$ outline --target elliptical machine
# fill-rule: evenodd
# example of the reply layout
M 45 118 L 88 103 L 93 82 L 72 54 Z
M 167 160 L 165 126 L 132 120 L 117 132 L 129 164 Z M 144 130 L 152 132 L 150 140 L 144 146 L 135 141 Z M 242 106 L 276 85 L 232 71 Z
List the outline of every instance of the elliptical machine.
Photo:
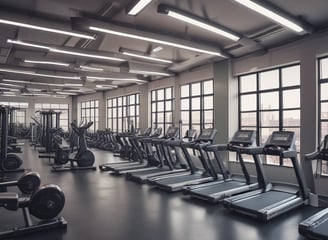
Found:
M 9 111 L 8 107 L 0 106 L 0 111 L 1 131 L 1 136 L 0 134 L 1 139 L 0 162 L 0 171 L 5 172 L 21 172 L 25 170 L 22 168 L 20 168 L 23 162 L 21 158 L 18 156 L 14 154 L 8 154 L 8 140 L 7 142 L 8 134 L 8 115 Z
M 70 148 L 68 145 L 64 147 L 59 145 L 57 149 L 55 154 L 54 161 L 55 165 L 52 166 L 52 171 L 58 172 L 56 171 L 79 170 L 96 170 L 96 166 L 93 166 L 95 159 L 94 154 L 88 149 L 85 135 L 87 130 L 93 125 L 93 122 L 89 122 L 82 126 L 78 127 L 75 123 L 71 123 L 71 127 L 73 131 L 77 134 L 79 143 L 78 150 L 74 158 L 70 158 Z

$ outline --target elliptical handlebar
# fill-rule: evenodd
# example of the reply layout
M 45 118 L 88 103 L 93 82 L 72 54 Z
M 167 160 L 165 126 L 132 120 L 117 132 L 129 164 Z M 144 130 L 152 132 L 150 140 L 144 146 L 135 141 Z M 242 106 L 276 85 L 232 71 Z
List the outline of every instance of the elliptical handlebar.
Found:
M 79 127 L 77 127 L 77 125 L 73 122 L 71 123 L 71 127 L 75 133 L 76 132 L 78 134 L 79 134 L 85 130 L 89 128 L 93 125 L 93 121 L 91 121 Z

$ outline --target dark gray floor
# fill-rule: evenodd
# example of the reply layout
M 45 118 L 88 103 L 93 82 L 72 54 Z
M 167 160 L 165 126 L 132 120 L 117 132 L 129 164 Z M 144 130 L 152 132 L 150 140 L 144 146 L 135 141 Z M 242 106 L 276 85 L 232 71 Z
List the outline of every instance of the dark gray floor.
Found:
M 23 155 L 25 167 L 38 171 L 41 175 L 43 183 L 54 183 L 59 185 L 65 193 L 66 199 L 65 208 L 61 215 L 68 221 L 68 230 L 57 230 L 23 237 L 22 239 L 45 240 L 59 239 L 72 240 L 106 240 L 110 239 L 121 240 L 135 239 L 142 240 L 169 240 L 174 239 L 185 240 L 262 240 L 303 239 L 298 233 L 297 227 L 299 222 L 318 211 L 318 209 L 306 207 L 292 211 L 267 223 L 263 223 L 247 217 L 232 213 L 220 206 L 207 204 L 201 201 L 191 200 L 179 193 L 171 194 L 126 180 L 122 177 L 111 176 L 107 172 L 93 171 L 52 173 L 46 159 L 39 159 L 37 153 L 26 144 Z M 23 225 L 23 218 L 20 212 L 11 212 L 0 208 L 0 231 Z M 95 149 L 96 164 L 119 160 L 110 153 Z

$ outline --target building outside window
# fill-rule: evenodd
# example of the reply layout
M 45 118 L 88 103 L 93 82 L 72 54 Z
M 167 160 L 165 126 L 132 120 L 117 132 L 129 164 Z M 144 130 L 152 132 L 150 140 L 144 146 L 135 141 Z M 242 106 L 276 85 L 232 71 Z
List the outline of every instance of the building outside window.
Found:
M 182 132 L 183 134 L 189 129 L 194 128 L 199 133 L 201 129 L 214 127 L 214 91 L 213 80 L 206 80 L 202 81 L 183 85 L 182 84 L 180 89 L 181 93 L 180 96 L 181 110 Z
M 93 123 L 93 125 L 87 130 L 90 132 L 95 132 L 99 127 L 99 100 L 92 100 L 90 101 L 85 101 L 80 103 L 80 115 L 80 120 L 84 122 L 84 123 L 92 121 Z
M 26 126 L 26 109 L 28 109 L 29 105 L 27 102 L 8 102 L 2 101 L 0 104 L 1 105 L 13 107 L 16 109 L 12 112 L 14 113 L 13 118 L 13 122 L 20 125 L 25 126 Z
M 328 58 L 327 56 L 322 58 L 321 59 L 320 57 L 318 67 L 319 65 L 319 118 L 318 116 L 319 122 L 319 142 L 321 142 L 328 133 Z M 324 175 L 328 176 L 328 166 L 327 161 L 322 161 L 321 172 L 322 175 Z
M 300 77 L 300 65 L 298 64 L 249 74 L 239 76 L 239 125 L 240 129 L 247 129 L 256 130 L 257 134 L 257 145 L 263 145 L 272 132 L 279 130 L 294 131 L 296 134 L 296 143 L 297 151 L 300 151 Z M 263 161 L 268 164 L 287 166 L 291 166 L 291 161 L 287 159 L 283 160 L 278 157 L 268 156 Z
M 35 106 L 35 111 L 45 111 L 52 110 L 57 112 L 61 112 L 60 117 L 59 127 L 61 127 L 64 131 L 68 131 L 69 125 L 69 104 L 59 104 L 41 103 L 36 103 Z M 55 120 L 55 115 L 53 120 L 54 122 Z
M 132 123 L 135 128 L 139 128 L 139 121 L 140 93 L 135 93 L 137 94 L 133 94 L 107 99 L 107 128 L 109 128 L 113 131 L 118 132 L 122 132 L 130 129 Z
M 164 88 L 153 90 L 151 92 L 151 124 L 156 127 L 161 127 L 164 134 L 168 128 L 168 127 L 173 125 L 173 101 L 174 103 L 173 87 L 166 87 L 168 88 Z

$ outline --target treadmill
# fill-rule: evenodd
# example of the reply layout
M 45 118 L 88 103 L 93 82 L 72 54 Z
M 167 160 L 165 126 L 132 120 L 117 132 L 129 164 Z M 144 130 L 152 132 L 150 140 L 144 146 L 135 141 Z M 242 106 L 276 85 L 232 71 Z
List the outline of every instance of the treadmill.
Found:
M 181 173 L 165 176 L 161 176 L 150 179 L 147 181 L 150 183 L 161 189 L 171 192 L 181 191 L 184 186 L 195 184 L 201 184 L 201 183 L 213 181 L 219 178 L 222 178 L 222 176 L 216 172 L 210 162 L 206 161 L 205 154 L 202 148 L 212 143 L 217 133 L 217 129 L 211 128 L 213 129 L 203 129 L 196 141 L 190 142 L 184 142 L 180 143 L 181 148 L 184 154 L 186 160 L 189 166 L 190 171 L 186 173 Z M 201 165 L 197 166 L 195 163 L 189 151 L 191 151 L 198 154 L 194 157 L 199 159 Z
M 299 224 L 299 233 L 304 236 L 310 239 L 328 239 L 328 208 L 326 208 L 303 221 Z M 309 154 L 305 155 L 305 160 L 311 161 L 315 160 L 320 161 L 328 161 L 328 135 L 326 135 L 324 139 L 319 146 L 317 151 Z
M 235 152 L 242 171 L 244 176 L 225 174 L 223 174 L 223 180 L 217 180 L 213 182 L 192 186 L 188 186 L 183 189 L 183 193 L 188 196 L 206 201 L 212 203 L 216 203 L 227 197 L 238 194 L 261 188 L 267 185 L 268 180 L 264 175 L 263 167 L 258 154 L 260 149 L 256 147 L 256 132 L 252 130 L 238 130 L 228 144 L 224 144 L 212 145 L 204 147 L 204 151 L 213 153 L 215 157 L 214 160 L 218 161 L 218 164 L 224 165 L 220 152 L 225 151 Z M 242 156 L 244 154 L 252 155 L 256 168 L 257 178 L 250 176 L 248 172 Z
M 111 174 L 115 175 L 119 175 L 124 174 L 130 171 L 140 169 L 147 168 L 145 167 L 157 168 L 157 167 L 159 163 L 156 158 L 149 157 L 151 152 L 152 152 L 152 147 L 149 143 L 149 139 L 156 138 L 160 136 L 162 132 L 162 128 L 156 128 L 153 132 L 151 136 L 140 137 L 136 137 L 133 141 L 134 141 L 133 145 L 135 150 L 138 152 L 138 158 L 139 160 L 137 164 L 126 164 L 118 166 L 113 167 L 111 170 Z
M 139 158 L 137 159 L 139 160 L 135 161 L 127 160 L 123 161 L 108 163 L 103 164 L 99 165 L 99 169 L 102 171 L 111 171 L 116 168 L 118 167 L 129 166 L 133 166 L 141 163 L 139 162 L 143 160 Z M 131 137 L 129 138 L 145 137 L 150 135 L 152 130 L 151 128 L 147 128 L 143 134 L 138 136 Z M 140 151 L 139 148 L 138 151 Z
M 304 177 L 301 171 L 299 163 L 297 159 L 297 153 L 295 143 L 295 133 L 290 131 L 274 131 L 262 149 L 262 154 L 266 155 L 279 156 L 281 159 L 290 158 L 292 162 L 297 180 L 299 186 L 284 184 L 269 184 L 266 189 L 255 190 L 228 198 L 225 198 L 222 202 L 224 206 L 234 211 L 242 213 L 263 221 L 267 221 L 288 211 L 303 205 L 307 205 L 309 196 L 305 183 Z
M 134 170 L 126 173 L 126 178 L 128 179 L 142 184 L 147 182 L 147 179 L 171 173 L 175 173 L 186 172 L 187 170 L 186 168 L 182 168 L 182 166 L 178 162 L 180 161 L 174 161 L 174 157 L 172 155 L 169 143 L 177 139 L 179 132 L 179 128 L 175 127 L 169 127 L 166 134 L 163 138 L 153 139 L 152 142 L 156 149 L 156 153 L 157 157 L 160 161 L 160 165 L 155 169 L 151 168 L 150 170 L 149 168 Z

